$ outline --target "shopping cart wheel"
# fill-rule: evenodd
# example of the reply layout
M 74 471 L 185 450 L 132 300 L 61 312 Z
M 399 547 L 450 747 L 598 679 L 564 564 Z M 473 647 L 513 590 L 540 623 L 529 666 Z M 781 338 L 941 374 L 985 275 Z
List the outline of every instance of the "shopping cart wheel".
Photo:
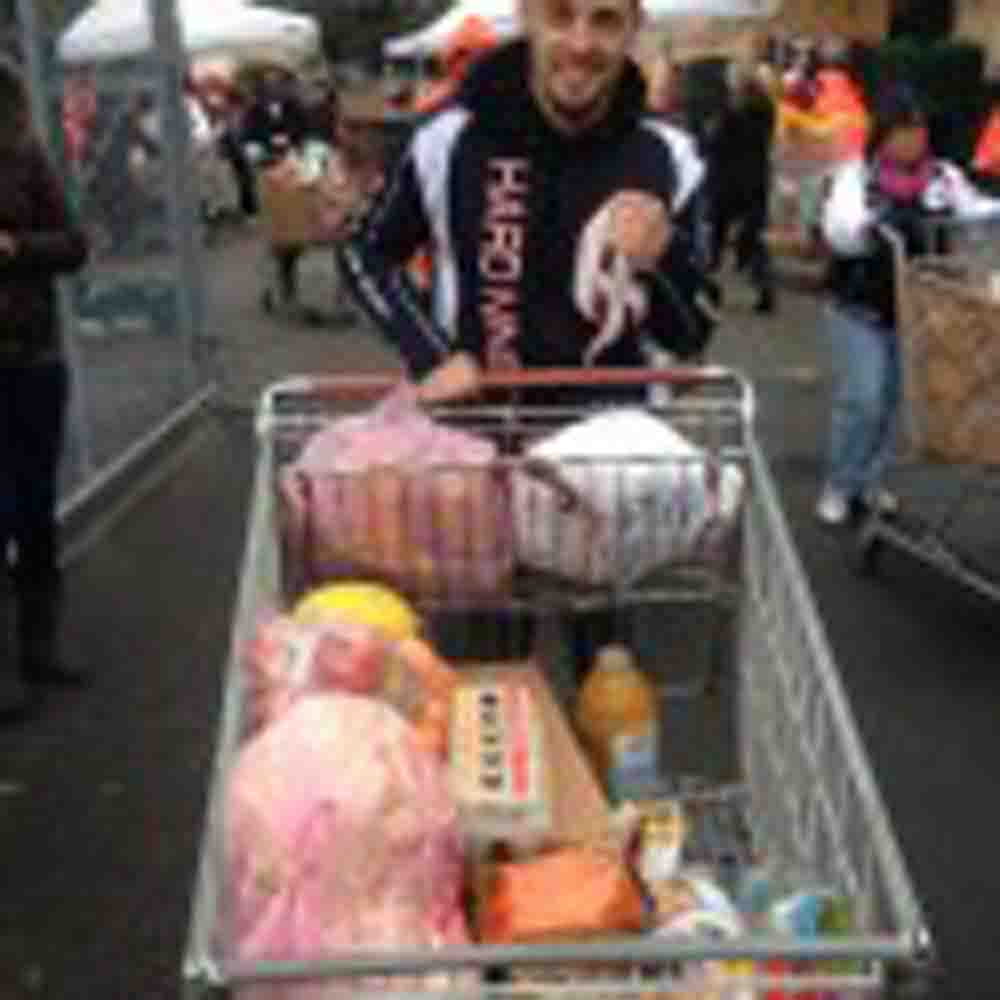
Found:
M 888 1000 L 933 1000 L 944 993 L 948 985 L 948 975 L 942 963 L 936 956 L 926 955 L 919 958 L 910 964 L 890 963 L 887 968 L 885 995 Z
M 884 547 L 884 540 L 881 533 L 879 515 L 871 514 L 860 525 L 850 543 L 850 559 L 852 567 L 859 576 L 873 576 L 877 571 L 879 558 Z

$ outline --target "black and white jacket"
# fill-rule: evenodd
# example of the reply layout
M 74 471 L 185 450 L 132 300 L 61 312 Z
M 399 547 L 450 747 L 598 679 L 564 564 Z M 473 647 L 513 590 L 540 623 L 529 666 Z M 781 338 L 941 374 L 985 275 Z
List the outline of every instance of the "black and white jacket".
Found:
M 651 339 L 680 358 L 702 349 L 712 323 L 702 322 L 701 273 L 694 262 L 693 244 L 682 225 L 656 273 L 642 276 L 605 250 L 610 218 L 605 206 L 613 194 L 629 188 L 661 197 L 677 219 L 692 202 L 706 172 L 692 138 L 674 126 L 644 116 L 644 83 L 631 62 L 605 119 L 583 135 L 569 137 L 550 128 L 527 88 L 527 44 L 515 41 L 494 51 L 475 67 L 457 101 L 419 128 L 379 203 L 339 252 L 342 273 L 370 317 L 398 347 L 416 378 L 455 351 L 469 351 L 487 366 L 645 365 L 644 341 Z M 422 308 L 403 267 L 418 248 L 432 245 L 436 268 L 434 304 L 430 314 Z

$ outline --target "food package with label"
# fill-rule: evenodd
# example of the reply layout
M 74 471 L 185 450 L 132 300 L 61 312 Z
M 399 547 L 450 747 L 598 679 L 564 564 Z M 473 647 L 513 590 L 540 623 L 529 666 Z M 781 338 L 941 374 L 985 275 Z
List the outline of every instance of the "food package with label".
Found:
M 680 869 L 687 830 L 687 824 L 681 804 L 676 800 L 666 799 L 634 803 L 639 815 L 639 843 L 636 870 L 655 912 L 659 909 L 657 893 L 671 884 L 676 878 Z
M 449 705 L 459 677 L 425 640 L 413 636 L 390 642 L 383 633 L 368 626 L 335 619 L 301 621 L 288 616 L 277 615 L 261 621 L 245 653 L 243 664 L 247 686 L 248 722 L 253 730 L 276 723 L 302 698 L 313 693 L 337 691 L 369 696 L 387 703 L 413 724 L 417 744 L 441 758 L 447 751 Z
M 744 472 L 734 463 L 717 464 L 713 458 L 661 419 L 636 408 L 605 412 L 575 424 L 531 446 L 526 455 L 553 470 L 561 489 L 541 477 L 519 474 L 514 477 L 515 536 L 519 561 L 530 569 L 554 574 L 587 585 L 630 585 L 661 566 L 703 560 L 716 551 L 736 521 L 744 498 Z M 567 490 L 578 502 L 566 504 Z
M 641 931 L 644 925 L 644 910 L 641 894 L 619 852 L 598 846 L 580 845 L 545 852 L 533 858 L 495 865 L 490 874 L 485 899 L 479 915 L 479 936 L 483 941 L 493 943 L 522 943 L 584 939 Z
M 500 846 L 514 854 L 529 854 L 537 849 L 540 835 L 545 846 L 556 847 L 589 839 L 595 831 L 602 834 L 613 821 L 609 806 L 600 784 L 550 687 L 545 667 L 533 660 L 492 662 L 474 661 L 458 661 L 454 663 L 461 685 L 482 691 L 505 685 L 521 686 L 530 694 L 528 714 L 536 717 L 540 736 L 539 751 L 542 762 L 540 790 L 544 801 L 544 810 L 536 809 L 533 822 L 526 825 L 540 831 L 545 817 L 545 833 L 526 832 L 521 843 L 516 840 L 482 841 L 470 845 L 474 857 L 483 858 L 493 853 L 490 848 Z M 496 827 L 480 817 L 484 834 L 489 835 Z
M 548 796 L 549 779 L 542 722 L 536 698 L 525 682 L 499 676 L 461 683 L 452 695 L 449 732 L 450 788 L 457 804 L 463 830 L 482 850 L 499 840 L 527 851 L 539 846 L 552 827 Z

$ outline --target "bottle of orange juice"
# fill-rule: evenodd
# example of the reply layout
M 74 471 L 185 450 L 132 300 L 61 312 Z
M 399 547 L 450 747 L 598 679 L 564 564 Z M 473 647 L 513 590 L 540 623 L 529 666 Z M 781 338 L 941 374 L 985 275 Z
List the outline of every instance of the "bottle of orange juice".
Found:
M 630 651 L 622 645 L 611 645 L 600 650 L 578 696 L 575 717 L 577 729 L 592 763 L 614 802 L 627 799 L 630 787 L 651 785 L 658 779 L 660 718 L 658 697 L 655 688 L 638 668 Z

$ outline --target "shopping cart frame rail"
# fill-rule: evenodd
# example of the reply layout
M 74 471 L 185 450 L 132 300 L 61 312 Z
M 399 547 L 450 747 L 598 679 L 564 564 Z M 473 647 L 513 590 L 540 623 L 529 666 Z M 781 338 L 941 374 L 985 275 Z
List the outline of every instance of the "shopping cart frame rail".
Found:
M 516 985 L 406 993 L 414 997 L 469 995 L 479 997 L 620 995 L 636 997 L 680 988 L 669 972 L 639 977 L 633 970 L 691 960 L 851 960 L 858 968 L 841 974 L 753 975 L 729 981 L 726 988 L 852 989 L 860 996 L 907 996 L 930 985 L 937 973 L 932 939 L 860 737 L 770 473 L 753 431 L 754 389 L 742 375 L 725 368 L 675 369 L 657 370 L 521 372 L 489 377 L 487 387 L 514 390 L 537 385 L 622 383 L 710 389 L 726 382 L 736 390 L 727 403 L 688 392 L 676 398 L 678 408 L 730 406 L 744 421 L 748 494 L 742 521 L 741 562 L 746 576 L 734 649 L 740 676 L 738 714 L 740 770 L 750 794 L 750 812 L 766 842 L 797 856 L 817 851 L 850 889 L 865 893 L 863 912 L 886 926 L 847 937 L 808 942 L 746 936 L 735 941 L 683 944 L 641 937 L 578 944 L 462 947 L 433 952 L 332 955 L 328 961 L 240 964 L 218 953 L 215 936 L 222 909 L 222 816 L 226 779 L 240 739 L 243 690 L 241 657 L 259 610 L 281 594 L 281 553 L 276 537 L 275 436 L 280 428 L 309 429 L 318 417 L 283 408 L 283 401 L 300 397 L 369 401 L 399 381 L 397 376 L 296 376 L 274 384 L 262 394 L 255 425 L 260 445 L 226 673 L 221 722 L 212 770 L 182 974 L 184 1000 L 229 996 L 229 989 L 273 979 L 303 981 L 365 974 L 392 975 L 449 969 L 607 964 L 632 968 L 633 975 L 563 986 Z

